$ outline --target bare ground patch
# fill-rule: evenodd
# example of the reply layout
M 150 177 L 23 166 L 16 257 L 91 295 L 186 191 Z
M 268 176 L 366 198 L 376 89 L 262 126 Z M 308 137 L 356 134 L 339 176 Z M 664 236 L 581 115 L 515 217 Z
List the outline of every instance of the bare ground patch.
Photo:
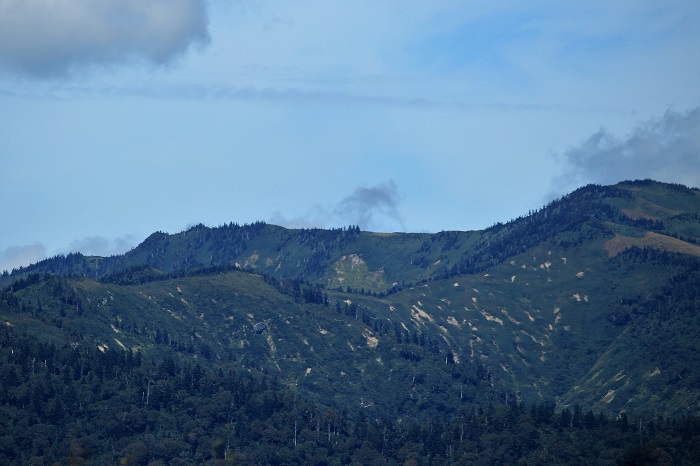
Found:
M 677 252 L 691 255 L 700 256 L 700 246 L 694 245 L 678 239 L 652 232 L 647 232 L 643 237 L 634 237 L 618 235 L 606 242 L 604 246 L 610 257 L 613 257 L 627 249 L 634 246 L 642 248 L 649 247 L 664 250 L 671 252 Z

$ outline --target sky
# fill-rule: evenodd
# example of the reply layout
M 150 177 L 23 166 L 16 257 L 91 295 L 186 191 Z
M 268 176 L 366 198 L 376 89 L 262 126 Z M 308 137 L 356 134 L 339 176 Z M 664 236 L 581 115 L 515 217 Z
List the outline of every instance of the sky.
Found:
M 339 227 L 358 224 L 363 230 L 419 232 L 480 229 L 521 216 L 585 184 L 649 178 L 699 187 L 700 183 L 700 5 L 698 0 L 587 2 L 473 0 L 298 1 L 235 0 L 0 0 L 0 270 L 8 270 L 68 251 L 103 256 L 127 252 L 156 230 L 175 234 L 199 223 L 211 226 L 260 220 L 288 227 Z

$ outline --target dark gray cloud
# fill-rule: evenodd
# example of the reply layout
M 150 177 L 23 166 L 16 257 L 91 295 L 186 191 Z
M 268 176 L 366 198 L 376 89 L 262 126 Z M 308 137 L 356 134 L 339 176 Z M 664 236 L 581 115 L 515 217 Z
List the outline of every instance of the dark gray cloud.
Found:
M 184 51 L 193 43 L 205 44 L 208 40 L 206 0 L 0 0 L 0 69 L 38 77 L 48 77 L 65 74 L 78 67 L 119 63 L 135 59 L 162 65 Z
M 36 242 L 35 244 L 22 246 L 15 246 L 0 250 L 0 271 L 11 271 L 22 266 L 26 266 L 30 264 L 35 263 L 46 258 L 47 256 L 46 248 L 42 245 Z
M 275 212 L 270 219 L 271 223 L 291 228 L 332 227 L 352 225 L 357 225 L 363 230 L 371 231 L 406 230 L 404 220 L 399 210 L 401 198 L 396 185 L 392 179 L 388 181 L 371 187 L 360 186 L 351 194 L 343 198 L 337 205 L 329 207 L 314 206 L 310 211 L 303 215 L 288 219 L 279 212 Z
M 392 180 L 376 186 L 370 187 L 359 187 L 350 195 L 344 198 L 334 209 L 336 216 L 360 227 L 367 230 L 375 230 L 382 227 L 386 224 L 386 220 L 401 225 L 402 229 L 406 229 L 398 208 L 401 199 L 396 186 Z
M 610 184 L 625 180 L 650 178 L 659 181 L 680 183 L 689 186 L 700 186 L 700 106 L 687 111 L 681 112 L 669 110 L 660 118 L 651 120 L 636 127 L 628 137 L 621 139 L 603 129 L 592 135 L 580 145 L 569 150 L 562 156 L 563 172 L 553 180 L 551 197 L 559 196 L 578 186 L 589 183 Z

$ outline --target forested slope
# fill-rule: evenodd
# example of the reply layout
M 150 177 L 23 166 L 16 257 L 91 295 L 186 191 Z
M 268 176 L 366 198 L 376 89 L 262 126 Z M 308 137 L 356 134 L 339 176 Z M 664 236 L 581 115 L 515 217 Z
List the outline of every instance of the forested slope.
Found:
M 662 464 L 691 464 L 698 458 L 700 393 L 700 195 L 697 189 L 639 180 L 611 186 L 587 186 L 522 217 L 481 231 L 420 234 L 362 232 L 356 227 L 331 230 L 290 230 L 260 222 L 251 225 L 199 226 L 178 234 L 156 233 L 127 254 L 111 257 L 59 256 L 2 276 L 0 293 L 2 414 L 0 449 L 7 463 L 24 464 L 58 461 L 139 464 L 197 464 L 234 459 L 241 463 L 376 464 L 529 463 L 614 464 L 647 461 Z
M 555 412 L 552 405 L 493 402 L 422 422 L 367 416 L 362 409 L 336 410 L 310 403 L 274 378 L 237 372 L 217 370 L 167 357 L 157 362 L 143 360 L 138 353 L 47 344 L 5 328 L 0 331 L 0 366 L 3 388 L 0 394 L 0 460 L 5 464 L 229 464 L 377 464 L 595 464 L 695 464 L 700 454 L 700 420 L 696 417 L 668 418 L 614 418 L 577 408 Z

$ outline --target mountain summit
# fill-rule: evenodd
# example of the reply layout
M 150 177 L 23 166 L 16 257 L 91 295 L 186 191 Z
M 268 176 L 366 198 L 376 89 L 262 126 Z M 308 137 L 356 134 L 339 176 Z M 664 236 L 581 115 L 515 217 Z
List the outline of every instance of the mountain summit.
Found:
M 558 411 L 591 410 L 613 416 L 698 416 L 700 405 L 700 190 L 646 180 L 607 186 L 589 185 L 522 217 L 479 231 L 429 233 L 367 233 L 354 226 L 340 229 L 288 229 L 260 222 L 249 225 L 197 226 L 178 234 L 155 233 L 127 254 L 111 257 L 57 256 L 1 277 L 0 316 L 8 329 L 33 335 L 46 344 L 79 348 L 92 354 L 126 354 L 158 366 L 162 361 L 271 378 L 300 398 L 331 410 L 361 410 L 364 414 L 389 419 L 431 419 L 486 404 L 543 403 Z M 144 402 L 168 395 L 164 374 L 155 370 L 144 391 Z

